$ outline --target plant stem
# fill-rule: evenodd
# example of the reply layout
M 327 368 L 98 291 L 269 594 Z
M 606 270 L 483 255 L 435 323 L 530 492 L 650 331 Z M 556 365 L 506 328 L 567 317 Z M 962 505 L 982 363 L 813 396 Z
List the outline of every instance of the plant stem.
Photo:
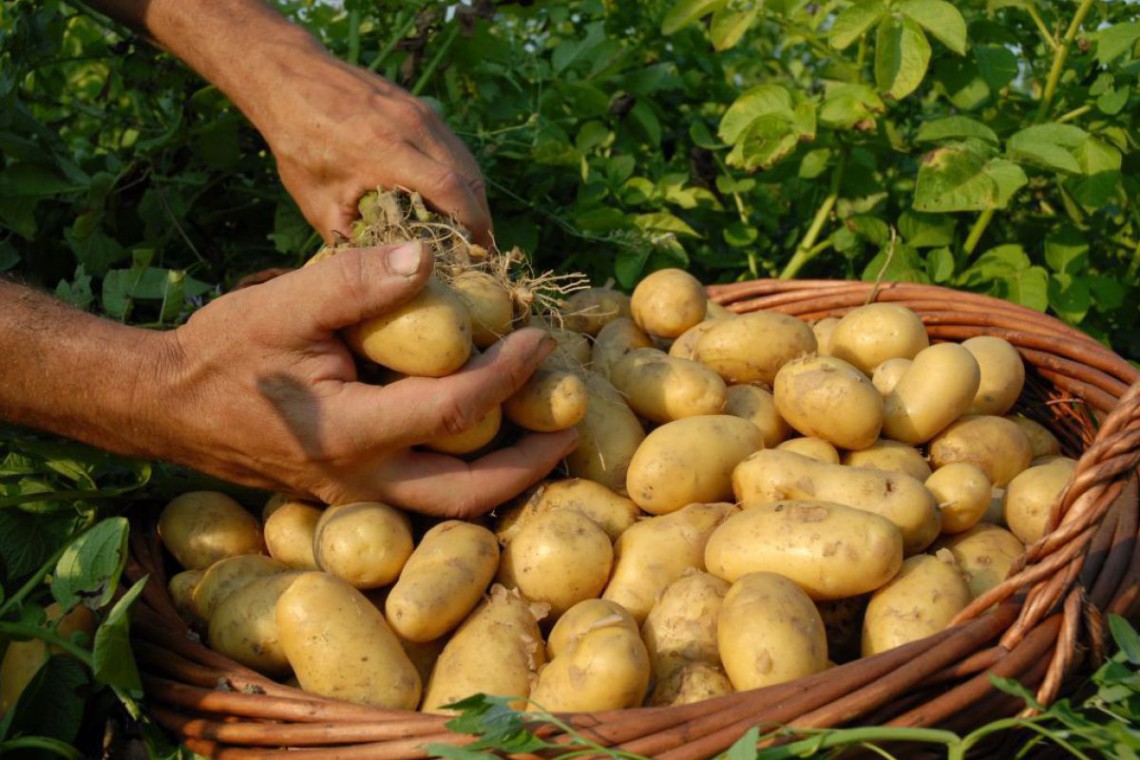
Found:
M 443 42 L 438 50 L 423 70 L 411 92 L 414 96 L 419 96 L 424 88 L 439 66 L 442 60 L 447 54 L 457 38 L 460 26 L 457 22 L 453 22 L 447 32 Z
M 785 280 L 794 278 L 802 268 L 816 255 L 823 250 L 815 248 L 817 239 L 828 219 L 839 197 L 839 188 L 845 168 L 846 155 L 841 153 L 838 162 L 834 170 L 829 193 L 817 211 L 808 230 L 797 247 L 792 257 L 779 275 L 779 279 Z
M 995 212 L 995 209 L 986 209 L 978 217 L 963 246 L 964 253 L 968 256 L 972 254 L 993 217 Z
M 348 49 L 346 58 L 347 62 L 354 66 L 358 65 L 360 56 L 360 37 L 361 15 L 359 8 L 351 8 L 348 13 Z
M 1075 39 L 1085 18 L 1093 6 L 1093 0 L 1082 0 L 1060 44 L 1055 48 L 1052 63 L 1035 121 L 1039 122 L 1044 121 L 1047 116 L 1053 100 L 1062 75 L 1070 46 Z
M 19 623 L 0 623 L 0 634 L 5 634 L 12 637 L 39 639 L 52 646 L 56 647 L 74 657 L 88 667 L 92 667 L 92 653 L 76 645 L 69 640 L 58 635 L 54 630 L 46 628 Z
M 1076 119 L 1093 110 L 1093 105 L 1086 104 L 1071 111 L 1054 120 L 1058 123 L 1065 123 Z
M 1048 28 L 1045 24 L 1036 7 L 1031 4 L 1026 4 L 1025 9 L 1037 27 L 1040 34 L 1050 49 L 1056 51 L 1058 47 L 1058 43 Z
M 408 15 L 405 21 L 405 14 L 403 10 L 397 15 L 396 22 L 397 30 L 388 40 L 368 66 L 371 71 L 377 71 L 384 61 L 415 26 L 416 19 L 414 14 Z
M 19 749 L 29 749 L 49 752 L 69 760 L 80 760 L 82 754 L 72 746 L 60 741 L 46 737 L 21 737 L 0 743 L 0 755 Z
M 60 557 L 72 543 L 70 542 L 58 548 L 25 583 L 17 592 L 4 601 L 3 605 L 0 605 L 0 619 L 6 616 L 9 611 L 22 603 L 25 598 L 41 585 L 42 581 L 54 568 Z M 72 537 L 72 542 L 77 540 L 93 526 L 95 520 L 89 515 L 84 526 Z

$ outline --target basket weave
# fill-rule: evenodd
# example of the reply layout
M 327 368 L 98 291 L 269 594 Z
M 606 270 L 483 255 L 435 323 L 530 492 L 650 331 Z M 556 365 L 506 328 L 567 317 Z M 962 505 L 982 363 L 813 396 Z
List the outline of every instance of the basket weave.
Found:
M 857 724 L 967 729 L 1020 711 L 1020 701 L 992 688 L 989 674 L 1018 679 L 1047 705 L 1099 660 L 1106 642 L 1105 613 L 1134 613 L 1140 593 L 1140 543 L 1138 537 L 1140 462 L 1140 373 L 1127 362 L 1082 333 L 1037 312 L 993 298 L 925 285 L 763 280 L 709 288 L 710 298 L 738 312 L 774 310 L 810 320 L 842 314 L 871 300 L 903 303 L 921 316 L 932 339 L 959 341 L 980 334 L 1002 336 L 1018 348 L 1027 366 L 1027 384 L 1017 409 L 1052 429 L 1069 455 L 1081 457 L 1073 478 L 1055 507 L 1048 531 L 1006 581 L 972 603 L 949 629 L 929 638 L 796 681 L 679 707 L 633 709 L 566 716 L 570 723 L 597 743 L 664 760 L 706 758 L 724 750 L 753 725 L 778 723 L 810 728 Z M 152 576 L 136 611 L 132 632 L 152 716 L 195 752 L 220 757 L 408 758 L 425 757 L 420 747 L 429 742 L 467 743 L 471 738 L 447 732 L 445 717 L 359 706 L 317 697 L 276 683 L 202 646 L 179 618 L 166 591 L 162 556 L 152 524 L 132 532 L 131 577 Z M 545 736 L 557 741 L 560 732 L 544 726 Z

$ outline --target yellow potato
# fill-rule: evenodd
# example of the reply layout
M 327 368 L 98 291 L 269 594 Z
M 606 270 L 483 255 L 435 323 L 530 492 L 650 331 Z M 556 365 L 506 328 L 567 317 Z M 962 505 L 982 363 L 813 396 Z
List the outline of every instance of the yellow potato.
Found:
M 394 582 L 414 548 L 410 522 L 406 514 L 391 506 L 378 502 L 358 502 L 327 508 L 318 522 L 314 538 L 314 555 L 320 569 L 343 579 L 358 588 L 377 588 Z
M 638 448 L 629 464 L 626 485 L 629 496 L 640 508 L 653 514 L 663 514 L 675 511 L 689 504 L 721 501 L 732 497 L 732 470 L 746 457 L 762 447 L 763 441 L 759 428 L 747 420 L 726 415 L 706 415 L 685 418 L 664 424 L 649 434 Z
M 627 472 L 634 454 L 645 438 L 645 433 L 641 423 L 622 397 L 605 378 L 590 372 L 586 378 L 588 398 L 586 415 L 577 427 L 579 438 L 578 446 L 565 458 L 569 475 L 595 481 L 618 493 L 626 493 Z
M 204 574 L 205 570 L 185 570 L 172 575 L 168 582 L 167 589 L 175 608 L 184 620 L 188 622 L 193 622 L 198 619 L 193 603 L 193 592 Z
M 553 432 L 572 428 L 586 417 L 589 395 L 585 381 L 575 372 L 565 369 L 541 367 L 531 375 L 524 385 L 503 403 L 503 410 L 509 420 L 524 429 L 539 432 Z
M 972 354 L 958 344 L 943 343 L 931 346 L 921 351 L 885 399 L 884 437 L 910 444 L 918 444 L 928 441 L 961 416 L 973 401 L 980 381 L 980 370 Z
M 458 433 L 433 439 L 423 445 L 428 449 L 445 454 L 456 455 L 468 454 L 478 451 L 492 442 L 500 431 L 503 412 L 503 408 L 496 404 L 477 422 L 472 427 Z
M 948 534 L 960 533 L 971 528 L 983 519 L 990 505 L 993 488 L 985 473 L 974 465 L 964 462 L 949 464 L 935 471 L 925 481 L 925 486 L 934 496 L 938 503 L 942 517 L 942 532 Z
M 1029 467 L 1011 480 L 1005 490 L 1003 500 L 1003 510 L 1004 520 L 1012 533 L 1025 544 L 1035 543 L 1045 535 L 1046 526 L 1053 510 L 1062 492 L 1072 479 L 1077 462 L 1070 458 L 1056 457 L 1043 464 Z
M 797 358 L 784 364 L 776 374 L 773 389 L 773 395 L 778 412 L 795 429 L 805 436 L 823 438 L 840 449 L 864 449 L 876 442 L 884 420 L 884 400 L 867 377 L 852 365 L 838 358 L 826 356 Z
M 49 647 L 42 639 L 34 638 L 26 641 L 10 641 L 0 661 L 0 717 L 7 715 L 17 703 L 21 695 L 36 674 L 51 656 L 62 651 L 53 646 Z M 62 609 L 58 604 L 53 602 L 45 610 L 47 621 L 59 621 L 55 625 L 55 634 L 68 641 L 75 634 L 81 632 L 90 637 L 95 634 L 96 620 L 90 609 L 81 604 L 73 608 L 61 617 Z
M 794 583 L 781 575 L 763 572 L 745 575 L 734 583 L 725 596 L 718 620 L 718 644 L 724 669 L 736 690 L 745 690 L 786 682 L 824 670 L 828 662 L 825 628 L 819 613 L 811 599 Z
M 970 591 L 950 552 L 938 556 L 920 555 L 907 559 L 898 575 L 890 582 L 872 595 L 864 617 L 862 645 L 862 656 L 870 656 L 932 635 L 946 628 L 952 618 L 971 601 Z
M 771 386 L 780 367 L 793 359 L 814 352 L 817 346 L 814 333 L 806 323 L 794 317 L 774 312 L 754 312 L 718 322 L 699 338 L 696 348 L 696 359 L 715 370 L 728 384 L 761 383 Z
M 705 319 L 708 301 L 703 286 L 695 277 L 681 269 L 663 269 L 646 276 L 633 290 L 630 306 L 632 317 L 636 324 L 649 335 L 670 339 L 676 338 Z
M 603 599 L 588 599 L 577 603 L 558 619 L 551 629 L 546 648 L 547 658 L 551 659 L 569 650 L 574 641 L 595 627 L 620 625 L 635 633 L 639 631 L 637 623 L 625 608 L 615 602 Z
M 717 320 L 707 319 L 690 328 L 671 343 L 668 352 L 669 356 L 683 359 L 696 360 L 696 346 L 702 335 L 717 324 Z
M 284 503 L 271 513 L 264 523 L 264 539 L 270 556 L 291 569 L 306 570 L 317 570 L 317 565 L 314 553 L 314 539 L 317 525 L 323 510 L 309 503 L 294 500 Z
M 786 440 L 776 445 L 777 449 L 801 455 L 820 462 L 837 465 L 841 463 L 841 458 L 837 449 L 829 442 L 816 437 L 798 437 Z
M 752 572 L 780 573 L 794 582 L 815 600 L 824 600 L 856 596 L 876 589 L 888 582 L 898 572 L 903 560 L 903 538 L 897 527 L 884 517 L 851 507 L 820 501 L 788 501 L 754 506 L 732 516 L 713 532 L 705 546 L 705 564 L 709 572 L 729 582 L 734 582 Z
M 721 666 L 700 662 L 692 662 L 672 671 L 664 678 L 656 681 L 647 703 L 651 706 L 674 706 L 694 703 L 733 693 L 732 684 Z
M 592 354 L 592 347 L 589 339 L 585 334 L 560 327 L 546 325 L 545 328 L 549 335 L 556 341 L 557 345 L 553 353 L 543 363 L 548 366 L 578 370 L 589 364 Z
M 887 360 L 876 366 L 872 375 L 872 383 L 883 397 L 889 396 L 901 378 L 913 363 L 912 359 L 895 358 Z
M 821 356 L 829 356 L 831 353 L 831 337 L 834 330 L 840 321 L 839 317 L 827 317 L 817 321 L 812 324 L 812 330 L 815 335 L 817 344 L 817 353 Z
M 972 597 L 976 598 L 998 584 L 1008 575 L 1011 568 L 1025 553 L 1025 546 L 1016 536 L 1004 528 L 986 523 L 980 523 L 965 532 L 946 537 L 935 546 L 948 548 L 953 554 L 958 566 L 966 578 Z
M 869 468 L 890 472 L 898 472 L 906 474 L 924 482 L 931 474 L 931 468 L 922 455 L 915 447 L 887 439 L 879 439 L 870 446 L 860 450 L 844 452 L 841 461 L 845 466 Z
M 929 339 L 921 319 L 910 309 L 900 304 L 877 302 L 854 309 L 844 316 L 833 329 L 830 336 L 830 354 L 852 364 L 866 374 L 870 375 L 876 366 L 889 359 L 898 358 L 912 359 L 929 345 Z
M 192 593 L 192 605 L 194 614 L 203 621 L 210 621 L 216 608 L 226 597 L 255 580 L 287 571 L 289 568 L 282 563 L 264 555 L 252 554 L 225 558 L 215 563 L 205 570 L 200 580 L 195 586 Z
M 612 366 L 623 356 L 633 349 L 653 347 L 653 342 L 631 319 L 622 317 L 614 320 L 601 329 L 597 335 L 591 351 L 591 369 L 608 380 Z
M 717 320 L 731 318 L 738 315 L 724 306 L 708 299 L 706 309 L 706 320 Z
M 496 525 L 496 536 L 503 545 L 510 543 L 524 525 L 536 516 L 549 511 L 566 509 L 580 513 L 597 523 L 607 535 L 613 541 L 636 521 L 640 513 L 633 502 L 598 483 L 580 478 L 546 482 L 526 500 L 508 509 L 498 518 Z
M 764 388 L 754 385 L 735 385 L 727 387 L 725 404 L 723 414 L 744 418 L 754 423 L 761 431 L 765 448 L 773 447 L 784 441 L 790 433 L 790 428 L 786 421 L 779 415 L 771 392 Z
M 608 323 L 619 318 L 631 318 L 630 296 L 608 287 L 592 287 L 587 289 L 576 291 L 567 297 L 560 309 L 567 329 L 595 337 Z
M 695 571 L 682 576 L 667 587 L 647 617 L 641 631 L 650 659 L 654 681 L 656 685 L 650 704 L 670 704 L 683 697 L 678 693 L 686 686 L 675 674 L 694 665 L 702 665 L 720 671 L 720 659 L 717 644 L 717 620 L 729 583 L 708 573 Z M 697 688 L 695 682 L 687 688 Z M 691 681 L 701 676 L 691 676 Z
M 721 377 L 707 367 L 695 361 L 673 357 L 655 349 L 631 350 L 613 366 L 610 377 L 613 384 L 625 396 L 630 407 L 637 415 L 652 422 L 663 423 L 687 417 L 719 414 L 724 407 L 726 399 L 726 386 Z
M 302 688 L 322 696 L 381 707 L 411 710 L 416 708 L 421 692 L 421 678 L 381 613 L 360 591 L 343 580 L 322 572 L 300 573 L 277 600 L 276 618 L 280 643 Z
M 1045 456 L 1056 456 L 1062 453 L 1060 442 L 1049 429 L 1034 420 L 1018 415 L 1009 415 L 1005 418 L 1012 421 L 1025 432 L 1030 441 L 1034 458 Z
M 280 597 L 298 577 L 298 572 L 283 572 L 257 578 L 232 592 L 218 603 L 209 621 L 208 642 L 212 649 L 265 675 L 280 676 L 289 673 L 290 666 L 281 642 L 276 616 L 276 603 Z
M 161 513 L 158 524 L 158 532 L 163 544 L 184 569 L 204 569 L 226 557 L 265 552 L 261 529 L 256 518 L 233 499 L 219 492 L 200 491 L 182 494 L 168 503 Z
M 1031 441 L 1019 425 L 1002 417 L 987 415 L 963 417 L 938 434 L 928 445 L 931 465 L 937 469 L 954 462 L 970 462 L 984 471 L 994 487 L 1005 488 L 1014 477 L 1030 465 L 1033 455 Z
M 1025 379 L 1024 364 L 1016 348 L 1006 340 L 997 336 L 981 335 L 963 341 L 961 345 L 973 355 L 980 368 L 980 384 L 974 399 L 965 414 L 1003 415 L 1011 408 L 1021 394 Z
M 494 535 L 487 528 L 457 520 L 448 520 L 438 524 L 427 531 L 408 559 L 384 603 L 385 618 L 399 637 L 410 642 L 425 643 L 439 638 L 457 626 L 478 604 L 497 570 L 499 562 L 499 547 Z
M 511 332 L 514 318 L 514 307 L 510 292 L 496 277 L 487 272 L 476 270 L 467 270 L 456 275 L 449 284 L 455 294 L 464 303 L 471 318 L 472 340 L 475 346 L 481 349 L 488 348 L 501 338 Z

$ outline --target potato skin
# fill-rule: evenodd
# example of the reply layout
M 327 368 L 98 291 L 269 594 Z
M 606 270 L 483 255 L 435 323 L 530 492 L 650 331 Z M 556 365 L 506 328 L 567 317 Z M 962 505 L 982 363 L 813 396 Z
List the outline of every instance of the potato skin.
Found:
M 208 641 L 211 648 L 265 675 L 280 676 L 289 673 L 290 664 L 281 645 L 276 616 L 276 602 L 298 576 L 299 572 L 283 572 L 253 580 L 222 599 L 209 620 Z
M 719 373 L 728 384 L 759 383 L 771 386 L 780 367 L 793 359 L 814 352 L 817 347 L 814 333 L 806 323 L 794 317 L 774 312 L 754 312 L 718 322 L 697 340 L 696 358 Z
M 949 536 L 939 541 L 936 547 L 949 549 L 953 554 L 959 568 L 964 574 L 972 596 L 976 598 L 1005 579 L 1014 563 L 1025 554 L 1025 546 L 1013 533 L 999 526 L 987 523 L 980 523 L 960 534 Z
M 764 388 L 756 385 L 734 385 L 727 387 L 724 414 L 744 418 L 754 423 L 761 431 L 765 448 L 771 448 L 786 440 L 790 433 L 790 428 L 786 421 L 779 415 L 771 392 Z
M 777 410 L 789 424 L 803 435 L 821 438 L 843 449 L 865 449 L 877 441 L 884 418 L 884 400 L 865 375 L 849 363 L 835 357 L 815 356 L 795 359 L 784 364 L 776 374 L 773 389 L 773 395 Z
M 732 516 L 713 532 L 705 547 L 705 564 L 709 572 L 731 583 L 752 572 L 777 572 L 793 581 L 814 600 L 832 600 L 859 595 L 881 587 L 897 573 L 903 562 L 903 537 L 898 528 L 885 517 L 844 505 L 818 501 L 788 501 L 754 506 Z
M 608 380 L 613 366 L 623 356 L 630 351 L 639 348 L 652 348 L 655 344 L 630 318 L 620 317 L 605 325 L 598 333 L 591 350 L 590 368 L 599 375 Z
M 472 340 L 475 346 L 482 349 L 487 348 L 513 330 L 514 308 L 511 296 L 506 287 L 495 277 L 487 272 L 476 270 L 469 270 L 460 273 L 451 280 L 450 287 L 466 307 L 471 319 L 472 333 Z
M 990 504 L 993 487 L 983 471 L 974 465 L 964 462 L 949 464 L 937 470 L 926 479 L 925 486 L 936 497 L 942 517 L 942 533 L 947 534 L 961 533 L 971 528 L 983 519 Z
M 1060 442 L 1049 429 L 1034 420 L 1018 415 L 1007 415 L 1006 418 L 1019 426 L 1026 434 L 1030 441 L 1034 459 L 1044 456 L 1053 456 L 1062 454 Z
M 961 416 L 972 403 L 980 381 L 980 370 L 972 354 L 960 345 L 952 343 L 944 343 L 930 346 L 919 353 L 885 399 L 884 437 L 910 444 L 919 444 L 928 441 Z
M 971 601 L 970 590 L 951 556 L 942 558 L 931 555 L 920 555 L 907 559 L 899 573 L 890 583 L 872 594 L 864 617 L 862 647 L 862 656 L 870 656 L 932 635 L 946 628 L 952 618 Z
M 625 395 L 632 410 L 639 416 L 652 422 L 663 423 L 687 417 L 720 414 L 725 404 L 727 390 L 723 379 L 709 368 L 695 361 L 673 357 L 655 349 L 636 349 L 629 352 L 614 365 L 611 371 L 611 380 L 616 388 Z
M 220 603 L 228 596 L 256 579 L 285 572 L 289 569 L 284 564 L 264 555 L 253 554 L 225 558 L 215 563 L 203 572 L 202 577 L 192 591 L 192 606 L 195 614 L 200 620 L 209 621 Z
M 827 356 L 831 355 L 831 336 L 835 328 L 840 321 L 840 317 L 827 317 L 814 322 L 811 326 L 817 342 L 817 353 L 821 356 Z
M 590 372 L 586 378 L 588 398 L 586 415 L 578 425 L 579 441 L 577 448 L 566 457 L 569 475 L 595 481 L 620 494 L 625 494 L 628 469 L 634 454 L 645 438 L 645 433 L 641 423 L 620 394 L 607 379 Z
M 794 437 L 777 444 L 776 449 L 793 453 L 824 463 L 837 465 L 841 463 L 841 456 L 833 444 L 818 437 Z
M 684 684 L 678 672 L 700 664 L 719 672 L 726 685 L 727 679 L 721 670 L 716 625 L 722 603 L 730 584 L 710 573 L 695 571 L 682 576 L 667 587 L 646 618 L 641 634 L 649 655 L 656 687 L 650 700 L 651 704 L 669 704 L 684 697 L 680 694 Z M 717 681 L 715 675 L 703 673 L 714 689 Z M 689 683 L 688 689 L 697 689 L 697 683 Z M 692 681 L 703 676 L 689 675 Z
M 275 614 L 282 648 L 303 689 L 320 695 L 357 703 L 400 709 L 416 709 L 421 692 L 421 678 L 378 609 L 358 590 L 343 580 L 322 572 L 308 572 L 299 575 L 277 601 Z
M 687 330 L 704 320 L 707 312 L 707 298 L 702 284 L 688 272 L 676 268 L 659 270 L 645 277 L 633 290 L 630 306 L 632 317 L 636 324 L 649 335 L 670 339 L 677 338 Z
M 439 638 L 460 624 L 479 602 L 498 569 L 500 555 L 497 540 L 488 528 L 462 521 L 450 520 L 438 524 L 427 531 L 404 565 L 384 604 L 385 618 L 398 636 L 410 642 L 425 643 Z
M 184 569 L 206 569 L 222 558 L 247 554 L 265 553 L 261 529 L 256 518 L 230 497 L 220 492 L 200 491 L 182 494 L 168 503 L 161 513 L 158 524 L 158 533 L 164 545 Z
M 1057 456 L 1043 464 L 1032 466 L 1015 476 L 1006 487 L 1003 497 L 1003 515 L 1006 524 L 1014 535 L 1025 544 L 1031 544 L 1043 538 L 1054 505 L 1071 479 L 1076 469 L 1076 460 Z
M 457 455 L 468 454 L 478 451 L 492 442 L 500 431 L 503 412 L 501 405 L 494 405 L 474 426 L 458 433 L 434 439 L 425 443 L 425 448 L 445 454 Z
M 796 584 L 779 574 L 761 572 L 745 575 L 735 582 L 725 596 L 718 620 L 718 645 L 725 671 L 736 690 L 744 690 L 781 683 L 824 670 L 827 666 L 827 646 L 824 625 L 815 604 Z
M 323 510 L 309 503 L 298 501 L 290 501 L 281 505 L 266 518 L 264 524 L 264 539 L 270 556 L 291 569 L 304 570 L 317 570 L 317 565 L 313 546 L 317 526 Z
M 842 463 L 847 466 L 877 469 L 882 471 L 903 473 L 922 481 L 930 477 L 932 470 L 916 447 L 887 439 L 880 439 L 864 449 L 845 452 L 841 458 Z
M 913 363 L 912 359 L 895 358 L 887 360 L 875 367 L 871 376 L 872 383 L 879 392 L 886 398 L 893 391 L 901 378 Z
M 198 620 L 193 603 L 193 591 L 204 574 L 205 570 L 184 570 L 171 576 L 167 585 L 167 589 L 175 608 L 183 619 L 190 623 Z
M 566 298 L 561 308 L 566 329 L 595 336 L 608 324 L 618 318 L 631 318 L 631 296 L 608 287 L 592 287 L 587 289 L 575 291 Z
M 584 419 L 588 405 L 588 391 L 584 380 L 577 374 L 568 370 L 549 367 L 540 367 L 521 388 L 503 403 L 503 411 L 510 421 L 525 429 L 538 432 L 553 432 L 572 428 Z
M 973 355 L 980 368 L 980 383 L 974 399 L 965 414 L 1005 415 L 1021 395 L 1025 379 L 1024 364 L 1018 351 L 1008 340 L 995 336 L 981 335 L 964 340 L 961 345 Z
M 378 588 L 394 582 L 414 548 L 410 522 L 406 514 L 396 508 L 380 502 L 358 502 L 327 508 L 318 522 L 314 538 L 314 554 L 319 567 L 361 589 Z
M 929 345 L 929 339 L 921 319 L 910 309 L 900 304 L 878 302 L 865 305 L 848 312 L 830 332 L 830 355 L 847 361 L 869 376 L 880 363 L 893 358 L 912 359 Z
M 560 617 L 551 629 L 547 642 L 546 651 L 549 660 L 568 650 L 574 641 L 595 627 L 617 625 L 624 626 L 633 633 L 638 633 L 638 624 L 623 606 L 612 601 L 603 599 L 587 599 L 576 604 Z
M 635 523 L 640 513 L 636 505 L 629 499 L 596 482 L 581 478 L 571 478 L 544 483 L 522 504 L 507 509 L 496 523 L 496 536 L 502 544 L 509 544 L 525 524 L 538 515 L 550 511 L 566 509 L 580 513 L 597 523 L 613 542 L 620 534 Z
M 953 462 L 969 462 L 981 468 L 995 488 L 1005 488 L 1015 476 L 1030 466 L 1033 454 L 1029 438 L 1019 425 L 1005 418 L 989 415 L 965 416 L 952 424 L 930 441 L 929 450 L 931 463 L 936 469 Z
M 690 328 L 672 342 L 667 353 L 672 357 L 691 360 L 696 360 L 696 346 L 702 335 L 716 325 L 716 320 L 707 319 Z

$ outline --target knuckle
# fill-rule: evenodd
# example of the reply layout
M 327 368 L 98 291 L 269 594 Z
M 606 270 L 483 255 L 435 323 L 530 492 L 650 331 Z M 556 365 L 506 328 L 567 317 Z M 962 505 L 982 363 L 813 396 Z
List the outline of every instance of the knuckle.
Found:
M 439 434 L 447 436 L 457 435 L 466 431 L 475 425 L 481 416 L 475 408 L 463 398 L 451 395 L 441 397 L 437 405 L 437 418 Z

